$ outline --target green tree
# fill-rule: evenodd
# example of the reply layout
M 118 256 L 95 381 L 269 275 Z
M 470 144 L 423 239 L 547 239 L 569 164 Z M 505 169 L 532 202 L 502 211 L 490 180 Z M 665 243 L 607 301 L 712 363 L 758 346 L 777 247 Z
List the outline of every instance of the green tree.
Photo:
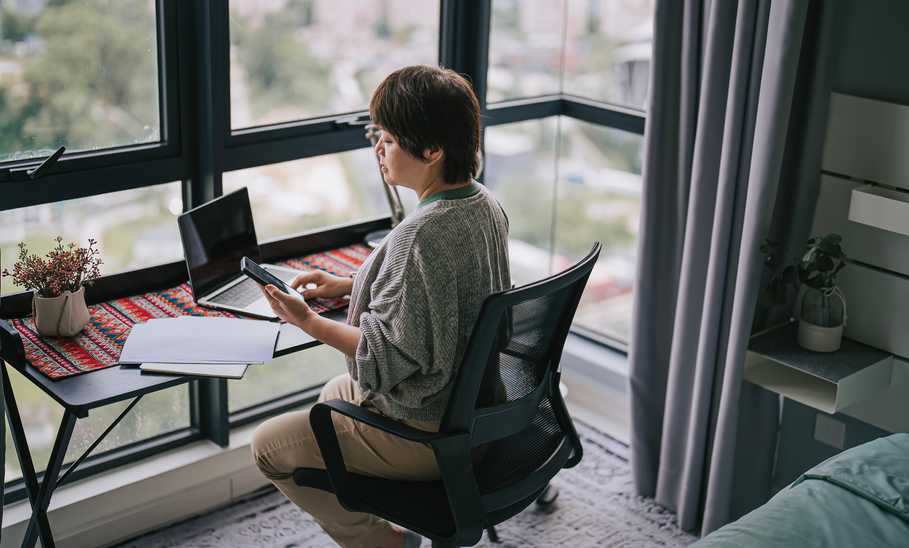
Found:
M 265 17 L 262 23 L 254 27 L 249 27 L 235 20 L 231 29 L 241 62 L 249 83 L 251 107 L 256 117 L 261 117 L 272 110 L 291 104 L 303 102 L 318 109 L 327 104 L 332 95 L 331 71 L 330 66 L 313 57 L 304 43 L 297 38 L 295 22 L 282 13 L 272 13 Z
M 70 149 L 90 149 L 153 141 L 159 138 L 157 57 L 156 33 L 153 13 L 149 13 L 149 3 L 142 0 L 81 0 L 77 2 L 58 0 L 48 3 L 36 19 L 33 33 L 38 50 L 23 60 L 24 82 L 7 83 L 0 91 L 0 124 L 5 132 L 2 139 L 4 153 L 52 148 L 64 144 Z
M 33 30 L 34 22 L 34 18 L 27 15 L 18 13 L 12 9 L 4 7 L 0 9 L 0 39 L 9 42 L 18 42 L 24 40 Z

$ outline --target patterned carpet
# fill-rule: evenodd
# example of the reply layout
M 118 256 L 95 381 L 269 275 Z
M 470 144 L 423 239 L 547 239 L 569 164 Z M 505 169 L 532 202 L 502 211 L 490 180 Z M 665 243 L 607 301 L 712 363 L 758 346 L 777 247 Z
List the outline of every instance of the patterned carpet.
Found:
M 697 539 L 677 529 L 674 515 L 650 500 L 635 496 L 633 490 L 626 446 L 585 424 L 576 422 L 585 450 L 584 458 L 576 468 L 562 471 L 555 479 L 561 494 L 549 512 L 544 512 L 532 507 L 498 527 L 501 544 L 493 544 L 484 537 L 478 546 L 504 548 L 556 546 L 633 548 L 686 546 Z M 120 548 L 196 548 L 229 547 L 310 548 L 336 546 L 319 527 L 275 490 L 269 489 L 252 495 L 228 507 L 128 541 Z M 428 540 L 422 546 L 429 548 Z

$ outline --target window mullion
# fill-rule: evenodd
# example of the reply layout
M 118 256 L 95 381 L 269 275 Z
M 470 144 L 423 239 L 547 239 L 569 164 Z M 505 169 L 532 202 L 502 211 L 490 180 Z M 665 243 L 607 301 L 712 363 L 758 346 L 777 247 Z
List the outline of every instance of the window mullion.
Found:
M 228 56 L 227 13 L 227 2 L 181 2 L 180 35 L 188 37 L 182 57 L 181 72 L 186 83 L 182 88 L 186 106 L 182 114 L 185 132 L 184 151 L 191 167 L 189 180 L 184 183 L 184 208 L 188 209 L 202 204 L 221 194 L 225 136 L 229 122 L 229 109 L 226 105 L 228 90 L 227 61 Z M 229 439 L 227 384 L 225 379 L 205 379 L 192 382 L 190 389 L 191 425 L 205 437 L 222 446 L 227 446 Z
M 467 2 L 452 0 L 443 0 L 441 7 L 439 59 L 440 65 L 454 70 L 469 77 L 480 100 L 481 107 L 485 112 L 486 96 L 486 80 L 491 10 L 491 0 L 479 0 Z

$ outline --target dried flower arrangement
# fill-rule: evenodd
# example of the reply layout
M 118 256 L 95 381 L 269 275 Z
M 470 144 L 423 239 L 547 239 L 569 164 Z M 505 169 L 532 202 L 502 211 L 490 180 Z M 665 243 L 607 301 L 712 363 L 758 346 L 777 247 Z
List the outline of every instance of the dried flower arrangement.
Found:
M 44 258 L 29 254 L 25 243 L 19 243 L 19 256 L 11 271 L 7 269 L 3 270 L 3 276 L 11 276 L 15 284 L 26 289 L 35 291 L 39 296 L 49 298 L 60 296 L 64 291 L 77 292 L 82 285 L 89 285 L 100 276 L 100 268 L 103 263 L 95 239 L 88 239 L 89 247 L 79 247 L 74 243 L 64 244 L 61 236 L 54 239 L 58 243 Z

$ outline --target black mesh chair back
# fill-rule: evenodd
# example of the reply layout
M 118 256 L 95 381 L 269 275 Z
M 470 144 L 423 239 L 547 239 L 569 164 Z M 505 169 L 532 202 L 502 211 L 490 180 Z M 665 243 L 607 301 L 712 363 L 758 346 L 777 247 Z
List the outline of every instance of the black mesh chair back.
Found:
M 346 509 L 378 515 L 432 539 L 434 545 L 468 546 L 480 541 L 483 530 L 508 519 L 533 503 L 560 469 L 576 465 L 582 458 L 582 448 L 559 389 L 559 363 L 566 338 L 585 285 L 601 250 L 598 242 L 588 254 L 571 268 L 534 283 L 493 294 L 484 301 L 452 389 L 451 396 L 438 433 L 420 432 L 342 401 L 318 403 L 311 412 L 311 421 L 326 464 L 328 479 L 323 471 L 302 469 L 295 474 L 296 483 L 333 491 Z M 405 482 L 359 476 L 345 471 L 330 416 L 331 412 L 341 413 L 409 439 L 430 444 L 439 463 L 440 480 L 432 482 Z
M 559 364 L 564 343 L 587 280 L 600 252 L 600 245 L 596 244 L 588 255 L 571 268 L 537 282 L 490 296 L 485 303 L 478 320 L 441 427 L 442 432 L 469 431 L 475 462 L 475 479 L 484 510 L 496 524 L 517 513 L 533 501 L 559 469 L 576 465 L 582 457 L 582 447 L 567 411 L 559 387 Z

